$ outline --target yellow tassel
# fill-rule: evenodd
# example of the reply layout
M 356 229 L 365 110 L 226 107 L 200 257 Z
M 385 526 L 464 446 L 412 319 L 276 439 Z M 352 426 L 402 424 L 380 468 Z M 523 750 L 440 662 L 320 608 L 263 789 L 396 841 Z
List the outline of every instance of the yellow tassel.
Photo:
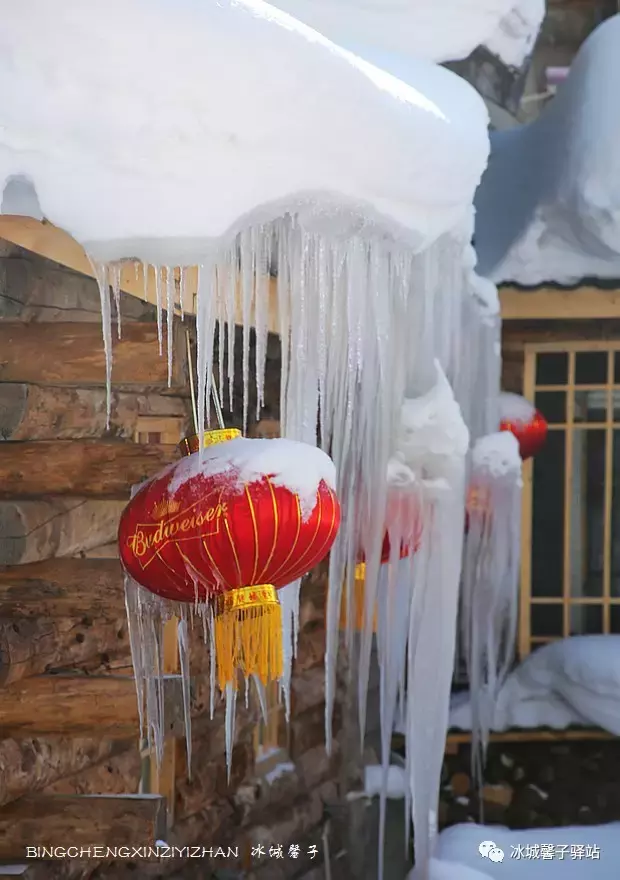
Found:
M 353 625 L 354 630 L 362 632 L 363 628 L 365 609 L 365 586 L 366 564 L 362 562 L 355 565 L 354 580 L 353 607 L 354 620 Z M 340 629 L 347 629 L 347 618 L 346 593 L 344 589 L 341 602 Z M 376 632 L 377 626 L 377 612 L 375 608 L 373 619 L 373 632 Z
M 231 428 L 226 429 L 219 429 L 204 432 L 203 438 L 203 443 L 205 448 L 235 439 L 242 436 L 240 430 Z M 185 438 L 177 445 L 182 454 L 188 456 L 198 451 L 200 446 L 199 435 L 195 434 Z
M 255 675 L 265 684 L 280 677 L 283 671 L 282 654 L 282 626 L 281 609 L 275 588 L 269 584 L 230 591 L 217 597 L 215 601 L 214 629 L 217 675 L 220 690 L 224 690 L 227 683 L 232 683 L 237 688 L 237 673 L 240 669 L 245 677 Z

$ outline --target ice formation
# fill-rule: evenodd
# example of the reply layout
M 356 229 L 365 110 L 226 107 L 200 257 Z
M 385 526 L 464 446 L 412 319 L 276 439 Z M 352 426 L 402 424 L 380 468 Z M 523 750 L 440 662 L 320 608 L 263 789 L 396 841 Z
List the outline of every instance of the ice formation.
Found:
M 568 286 L 590 277 L 613 279 L 620 275 L 620 118 L 617 111 L 620 76 L 620 16 L 613 16 L 598 27 L 585 42 L 573 62 L 568 77 L 541 116 L 533 124 L 493 134 L 491 159 L 477 194 L 476 244 L 480 271 L 497 282 L 514 282 L 529 287 L 552 281 Z
M 24 189 L 13 185 L 16 178 L 28 180 L 43 215 L 72 234 L 90 252 L 100 285 L 109 383 L 113 343 L 110 292 L 117 292 L 120 260 L 138 260 L 138 271 L 157 291 L 159 343 L 163 352 L 165 308 L 168 359 L 171 355 L 172 309 L 182 301 L 186 268 L 197 264 L 198 426 L 206 423 L 216 340 L 232 366 L 235 317 L 241 313 L 243 324 L 244 419 L 248 420 L 249 328 L 255 328 L 257 398 L 263 401 L 270 268 L 277 263 L 277 303 L 282 347 L 281 420 L 285 437 L 322 446 L 334 459 L 344 520 L 330 558 L 326 663 L 326 740 L 330 749 L 342 589 L 349 595 L 357 555 L 362 548 L 366 564 L 365 618 L 359 658 L 359 703 L 363 734 L 374 607 L 379 606 L 377 638 L 382 687 L 383 769 L 397 702 L 407 715 L 407 807 L 413 813 L 417 862 L 427 866 L 436 833 L 436 810 L 454 654 L 468 444 L 496 428 L 499 381 L 499 320 L 496 290 L 474 273 L 471 201 L 488 157 L 487 114 L 480 97 L 461 79 L 424 61 L 408 61 L 406 82 L 356 56 L 260 0 L 112 0 L 105 4 L 68 0 L 53 8 L 44 0 L 24 0 L 5 11 L 0 39 L 0 118 L 0 189 L 12 211 L 27 207 Z M 139 698 L 146 701 L 145 729 L 161 754 L 162 627 L 171 613 L 180 618 L 179 645 L 186 683 L 188 626 L 203 625 L 211 651 L 209 607 L 163 604 L 128 580 L 127 600 Z M 510 2 L 468 3 L 449 33 L 470 52 L 475 18 L 489 34 L 510 8 Z M 295 645 L 298 585 L 291 585 L 284 599 L 285 703 Z M 236 690 L 226 692 L 226 747 L 232 751 Z M 379 566 L 386 527 L 393 553 L 388 566 Z M 414 551 L 399 563 L 398 548 L 415 536 Z M 257 682 L 256 696 L 263 707 L 266 695 Z
M 620 635 L 593 635 L 589 636 L 574 636 L 542 647 L 531 654 L 509 675 L 498 694 L 494 712 L 489 721 L 491 729 L 499 731 L 515 728 L 549 727 L 560 729 L 573 725 L 582 726 L 598 726 L 620 736 Z M 463 729 L 472 729 L 472 708 L 468 695 L 460 695 L 454 699 L 450 716 L 450 726 Z
M 532 828 L 513 831 L 501 826 L 494 825 L 460 824 L 444 830 L 439 837 L 436 856 L 431 863 L 429 880 L 520 880 L 524 877 L 533 880 L 565 880 L 616 880 L 620 855 L 620 822 L 615 822 L 605 825 L 571 826 L 551 828 Z M 480 855 L 479 848 L 483 841 L 493 842 L 504 854 L 503 860 L 495 862 Z M 523 854 L 531 851 L 526 848 L 543 845 L 551 848 L 552 857 L 529 858 Z M 426 880 L 425 876 L 417 867 L 409 875 L 408 880 Z
M 415 0 L 298 0 L 275 0 L 275 5 L 301 20 L 336 42 L 383 66 L 387 55 L 403 59 L 413 57 L 440 62 L 462 60 L 481 44 L 485 44 L 509 66 L 519 67 L 531 50 L 544 16 L 545 0 L 434 0 L 427 2 Z
M 518 584 L 520 561 L 521 461 L 518 442 L 510 432 L 499 432 L 479 439 L 473 447 L 467 508 L 467 528 L 463 565 L 461 604 L 462 641 L 471 693 L 473 775 L 478 784 L 482 785 L 484 761 L 497 698 L 514 658 L 518 610 Z

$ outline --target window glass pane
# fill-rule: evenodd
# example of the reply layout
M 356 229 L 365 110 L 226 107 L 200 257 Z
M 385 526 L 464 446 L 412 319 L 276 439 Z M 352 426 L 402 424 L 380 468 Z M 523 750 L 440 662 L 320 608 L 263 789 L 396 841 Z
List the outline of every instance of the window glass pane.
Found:
M 537 604 L 531 606 L 531 635 L 534 637 L 561 637 L 563 634 L 563 606 L 560 604 Z
M 570 556 L 571 564 L 571 592 L 573 596 L 596 597 L 602 596 L 604 563 L 605 467 L 605 433 L 604 429 L 584 430 L 575 429 L 573 433 L 572 444 L 571 495 L 569 499 L 571 515 Z
M 536 357 L 536 385 L 565 385 L 568 380 L 568 355 L 565 351 L 558 353 L 539 353 Z
M 600 390 L 580 391 L 575 391 L 574 396 L 574 420 L 576 423 L 583 422 L 588 422 L 605 423 L 608 401 L 608 392 L 603 389 Z
M 610 608 L 610 629 L 611 633 L 616 634 L 620 634 L 620 605 L 612 605 Z
M 603 633 L 603 608 L 599 605 L 582 605 L 571 607 L 570 616 L 571 635 L 588 634 L 586 635 Z
M 539 454 L 534 458 L 533 469 L 532 555 L 532 576 L 531 591 L 533 596 L 557 597 L 562 595 L 564 538 L 564 487 L 565 449 L 565 431 L 550 431 L 547 441 Z
M 614 384 L 620 385 L 620 351 L 616 351 L 614 357 Z
M 575 363 L 575 384 L 582 385 L 595 385 L 606 384 L 608 379 L 608 366 L 609 352 L 577 352 Z
M 611 417 L 614 422 L 620 422 L 620 390 L 614 389 L 611 393 L 611 401 L 612 415 Z
M 554 392 L 537 392 L 535 396 L 535 406 L 550 424 L 566 422 L 566 392 L 552 391 Z
M 611 532 L 610 536 L 611 550 L 611 595 L 620 598 L 620 429 L 615 429 L 613 433 L 612 448 L 612 485 L 611 516 Z

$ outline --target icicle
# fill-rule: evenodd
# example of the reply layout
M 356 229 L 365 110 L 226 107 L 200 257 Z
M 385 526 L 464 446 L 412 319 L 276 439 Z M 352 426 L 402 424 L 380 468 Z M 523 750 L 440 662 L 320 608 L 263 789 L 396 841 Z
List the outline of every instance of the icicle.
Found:
M 521 464 L 518 442 L 508 431 L 481 438 L 473 449 L 468 504 L 468 532 L 465 543 L 462 595 L 463 641 L 469 681 L 472 716 L 472 774 L 477 785 L 481 786 L 487 747 L 497 697 L 514 658 L 518 608 L 518 584 L 520 551 Z
M 215 266 L 210 262 L 199 267 L 198 282 L 198 300 L 196 320 L 197 336 L 198 380 L 198 421 L 202 447 L 202 429 L 204 425 L 210 423 L 210 408 L 208 404 L 210 398 L 212 382 L 212 363 L 213 359 L 217 280 Z
M 237 692 L 232 683 L 228 682 L 226 686 L 225 697 L 226 704 L 225 719 L 226 747 L 226 759 L 228 782 L 230 779 L 232 764 L 232 754 L 234 742 L 235 730 L 235 721 Z
M 210 662 L 210 719 L 213 720 L 215 711 L 216 673 L 216 668 L 215 637 L 214 632 L 213 609 L 209 606 L 208 612 L 209 616 L 208 634 L 208 638 Z M 206 624 L 206 616 L 202 619 Z
M 258 676 L 252 676 L 255 686 L 258 700 L 261 712 L 261 716 L 264 723 L 267 724 L 268 720 L 268 704 L 265 686 Z
M 255 364 L 257 401 L 256 418 L 260 419 L 260 411 L 264 403 L 264 385 L 268 332 L 268 320 L 270 309 L 270 282 L 271 230 L 262 228 L 257 231 L 256 240 L 253 244 L 253 249 L 256 255 L 255 324 Z
M 243 388 L 243 431 L 247 433 L 248 413 L 249 371 L 251 314 L 254 295 L 254 288 L 256 273 L 256 263 L 252 230 L 241 232 L 239 237 L 240 257 L 240 270 L 243 340 L 242 366 Z
M 178 622 L 177 629 L 177 640 L 180 666 L 182 679 L 184 719 L 188 777 L 191 782 L 191 766 L 192 750 L 191 727 L 191 698 L 190 675 L 190 656 L 189 639 L 187 625 L 187 620 L 184 615 Z
M 110 429 L 111 407 L 112 346 L 111 309 L 108 270 L 106 265 L 92 263 L 95 277 L 98 284 L 100 296 L 102 323 L 102 329 L 106 369 L 106 430 Z
M 167 356 L 168 378 L 168 387 L 170 388 L 172 384 L 173 356 L 173 332 L 174 310 L 174 276 L 173 271 L 169 266 L 161 271 L 165 271 L 166 283 L 166 316 L 167 338 Z
M 157 326 L 159 350 L 159 355 L 162 356 L 163 352 L 163 322 L 162 285 L 162 270 L 160 266 L 155 266 L 155 287 L 156 297 L 157 319 Z
M 301 580 L 297 580 L 281 588 L 278 592 L 282 613 L 283 674 L 280 680 L 280 689 L 284 699 L 286 721 L 290 722 L 290 690 L 292 671 L 292 662 L 297 653 L 297 644 L 299 624 L 299 603 Z
M 118 339 L 121 339 L 121 264 L 117 263 L 109 265 L 110 272 L 116 312 L 117 328 L 117 333 Z
M 181 266 L 179 274 L 179 299 L 181 316 L 181 320 L 184 321 L 185 311 L 186 283 L 187 285 L 187 272 L 186 267 Z
M 148 287 L 149 283 L 149 274 L 150 268 L 149 264 L 142 262 L 143 290 L 143 298 L 146 303 L 149 299 L 148 293 L 149 293 Z
M 452 473 L 428 486 L 429 508 L 424 521 L 429 523 L 423 540 L 427 542 L 425 579 L 416 581 L 416 597 L 411 612 L 408 653 L 408 688 L 406 745 L 414 830 L 415 860 L 422 878 L 428 879 L 428 867 L 435 843 L 437 803 L 448 723 L 449 703 L 454 659 L 463 521 L 465 460 L 452 461 Z

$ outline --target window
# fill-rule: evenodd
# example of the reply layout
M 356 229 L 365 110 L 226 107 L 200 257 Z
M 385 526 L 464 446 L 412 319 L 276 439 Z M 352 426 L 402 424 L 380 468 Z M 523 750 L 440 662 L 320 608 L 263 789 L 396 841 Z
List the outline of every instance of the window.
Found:
M 548 440 L 542 452 L 524 465 L 523 534 L 519 652 L 523 657 L 540 644 L 575 634 L 620 633 L 620 342 L 587 342 L 525 345 L 524 395 L 533 402 L 549 422 Z

